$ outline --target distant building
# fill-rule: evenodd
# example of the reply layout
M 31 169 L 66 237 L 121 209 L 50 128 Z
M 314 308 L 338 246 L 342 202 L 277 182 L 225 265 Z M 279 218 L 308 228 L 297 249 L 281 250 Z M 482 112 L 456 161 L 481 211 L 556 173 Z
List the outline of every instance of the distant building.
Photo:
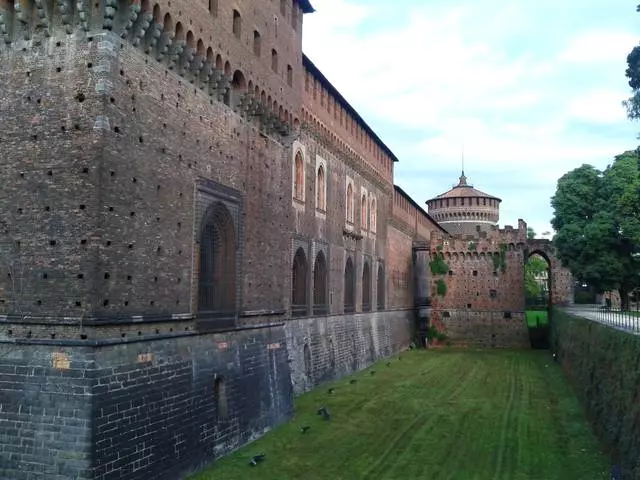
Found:
M 461 234 L 474 235 L 479 231 L 490 231 L 492 227 L 497 225 L 499 218 L 499 207 L 501 199 L 487 194 L 476 189 L 467 183 L 467 179 L 463 170 L 458 184 L 448 191 L 427 201 L 428 212 L 444 229 L 453 234 Z

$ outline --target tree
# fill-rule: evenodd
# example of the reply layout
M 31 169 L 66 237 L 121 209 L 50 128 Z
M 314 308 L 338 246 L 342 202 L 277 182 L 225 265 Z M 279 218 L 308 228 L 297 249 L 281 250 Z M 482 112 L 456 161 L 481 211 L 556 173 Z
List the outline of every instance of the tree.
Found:
M 525 289 L 526 297 L 534 299 L 540 298 L 543 292 L 543 285 L 541 281 L 542 274 L 548 270 L 548 266 L 546 261 L 538 255 L 532 255 L 525 265 Z
M 639 177 L 638 158 L 635 152 L 627 152 L 619 156 L 602 172 L 589 165 L 584 165 L 564 175 L 558 182 L 556 193 L 551 202 L 555 212 L 551 223 L 556 231 L 554 243 L 558 256 L 578 279 L 592 285 L 600 292 L 618 289 L 625 308 L 628 304 L 628 293 L 640 283 L 638 272 L 640 261 L 634 254 L 640 241 L 640 229 L 638 195 Z
M 536 236 L 535 229 L 534 231 L 533 227 L 527 227 L 527 238 L 530 239 L 534 239 Z

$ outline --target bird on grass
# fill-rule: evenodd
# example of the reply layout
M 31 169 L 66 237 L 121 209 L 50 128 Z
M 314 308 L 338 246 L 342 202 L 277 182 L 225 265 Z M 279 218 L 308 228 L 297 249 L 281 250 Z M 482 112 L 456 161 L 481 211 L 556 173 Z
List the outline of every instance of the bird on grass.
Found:
M 373 370 L 370 372 L 370 376 L 371 374 L 372 376 L 376 374 L 376 372 L 377 371 Z
M 334 388 L 329 388 L 327 392 L 328 394 L 332 394 L 334 392 Z
M 331 419 L 331 415 L 327 408 L 323 406 L 317 411 L 318 415 L 321 415 L 323 419 L 328 421 L 329 420 Z
M 250 466 L 255 466 L 259 463 L 263 461 L 265 458 L 265 454 L 260 454 L 252 457 L 249 463 Z
M 309 426 L 302 426 L 300 429 L 301 433 L 303 433 L 303 434 L 307 432 L 311 427 Z

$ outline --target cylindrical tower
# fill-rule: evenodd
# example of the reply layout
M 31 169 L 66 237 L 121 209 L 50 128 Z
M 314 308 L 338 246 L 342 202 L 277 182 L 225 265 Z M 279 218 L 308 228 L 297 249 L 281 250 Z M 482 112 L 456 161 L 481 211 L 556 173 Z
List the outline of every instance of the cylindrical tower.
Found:
M 428 212 L 444 229 L 453 234 L 461 234 L 474 235 L 478 233 L 478 228 L 483 231 L 489 231 L 493 225 L 497 225 L 499 218 L 499 209 L 500 199 L 475 189 L 468 182 L 463 170 L 458 184 L 450 190 L 427 201 Z

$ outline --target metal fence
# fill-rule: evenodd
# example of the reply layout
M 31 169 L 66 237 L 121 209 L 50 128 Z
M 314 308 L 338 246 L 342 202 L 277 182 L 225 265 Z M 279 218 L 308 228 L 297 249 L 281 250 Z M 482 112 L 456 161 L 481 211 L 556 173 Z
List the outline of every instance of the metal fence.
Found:
M 632 304 L 630 309 L 621 310 L 604 305 L 580 305 L 576 304 L 566 308 L 566 312 L 620 329 L 634 333 L 640 333 L 640 311 L 637 304 Z

